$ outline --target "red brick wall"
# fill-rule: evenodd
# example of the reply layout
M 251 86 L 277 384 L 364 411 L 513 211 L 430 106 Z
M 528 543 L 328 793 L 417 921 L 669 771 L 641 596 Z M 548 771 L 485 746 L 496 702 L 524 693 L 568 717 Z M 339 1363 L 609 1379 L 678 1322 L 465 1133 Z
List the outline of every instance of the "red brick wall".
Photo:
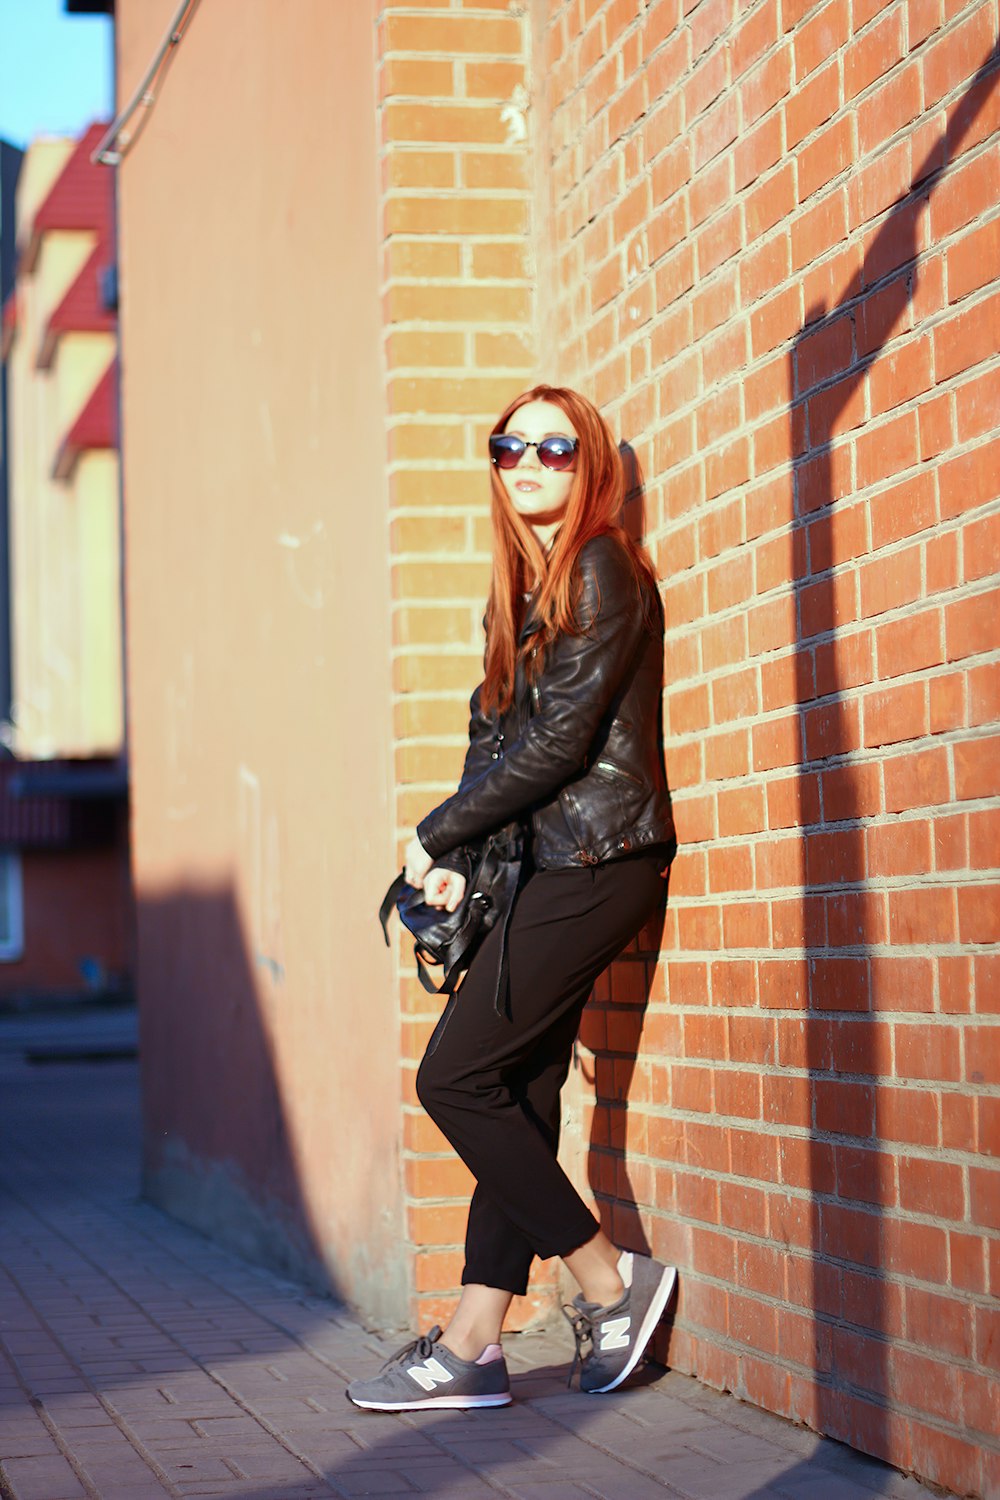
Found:
M 459 7 L 429 4 L 381 6 L 376 30 L 379 73 L 385 352 L 388 401 L 397 823 L 401 849 L 420 817 L 454 788 L 462 766 L 470 694 L 481 674 L 483 642 L 481 622 L 489 580 L 490 538 L 485 442 L 497 413 L 528 382 L 533 358 L 533 265 L 528 236 L 532 207 L 527 128 L 521 96 L 526 84 L 527 21 L 503 2 Z M 465 1216 L 473 1181 L 415 1099 L 416 1067 L 441 1006 L 424 992 L 415 976 L 409 944 L 399 948 L 402 1019 L 403 1191 L 413 1255 L 413 1319 L 421 1329 L 447 1317 L 461 1274 Z M 515 1324 L 552 1299 L 543 1288 L 515 1310 Z
M 975 79 L 997 41 L 996 4 L 764 1 L 741 9 L 731 0 L 542 0 L 524 7 L 443 3 L 381 9 L 386 345 L 390 396 L 399 836 L 455 782 L 468 692 L 476 679 L 488 559 L 482 438 L 489 419 L 534 367 L 587 391 L 635 447 L 646 476 L 646 536 L 662 577 L 668 621 L 667 749 L 681 841 L 663 939 L 652 933 L 597 988 L 571 1090 L 567 1154 L 621 1240 L 649 1244 L 682 1267 L 676 1319 L 657 1351 L 674 1366 L 965 1492 L 1000 1485 L 996 1353 L 1000 1252 L 998 1057 L 998 551 L 1000 244 L 997 74 Z M 458 1275 L 466 1177 L 413 1105 L 412 1072 L 432 1020 L 403 960 L 407 1176 L 420 1322 L 446 1311 Z M 532 101 L 523 142 L 507 102 L 524 69 Z
M 535 74 L 548 80 L 551 292 L 563 338 L 558 375 L 594 395 L 637 450 L 646 473 L 648 535 L 662 574 L 668 621 L 667 748 L 682 847 L 640 1052 L 657 1085 L 631 1094 L 627 1122 L 632 1187 L 643 1167 L 639 1218 L 655 1248 L 683 1267 L 676 1323 L 658 1350 L 673 1365 L 963 1491 L 999 1485 L 997 1355 L 1000 1237 L 998 986 L 1000 806 L 997 797 L 1000 514 L 1000 169 L 997 74 L 974 81 L 997 39 L 995 4 L 824 2 L 552 2 Z M 599 1140 L 625 1140 L 623 1095 L 598 1072 Z

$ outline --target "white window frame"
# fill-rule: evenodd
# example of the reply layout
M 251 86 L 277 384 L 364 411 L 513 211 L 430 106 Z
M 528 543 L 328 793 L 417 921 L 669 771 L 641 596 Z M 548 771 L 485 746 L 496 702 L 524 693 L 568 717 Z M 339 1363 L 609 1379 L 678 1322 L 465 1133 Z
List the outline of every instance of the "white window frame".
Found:
M 6 883 L 6 907 L 9 917 L 9 931 L 6 935 L 0 932 L 0 962 L 13 962 L 22 959 L 24 946 L 22 864 L 20 852 L 17 848 L 0 848 L 0 879 Z

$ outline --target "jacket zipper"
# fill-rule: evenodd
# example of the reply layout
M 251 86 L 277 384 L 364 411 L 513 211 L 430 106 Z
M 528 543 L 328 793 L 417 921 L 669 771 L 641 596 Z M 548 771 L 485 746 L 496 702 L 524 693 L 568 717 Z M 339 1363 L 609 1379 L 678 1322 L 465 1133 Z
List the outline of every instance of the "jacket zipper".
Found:
M 641 789 L 643 784 L 636 776 L 617 765 L 605 760 L 595 761 L 595 768 L 600 769 L 615 777 L 625 780 Z

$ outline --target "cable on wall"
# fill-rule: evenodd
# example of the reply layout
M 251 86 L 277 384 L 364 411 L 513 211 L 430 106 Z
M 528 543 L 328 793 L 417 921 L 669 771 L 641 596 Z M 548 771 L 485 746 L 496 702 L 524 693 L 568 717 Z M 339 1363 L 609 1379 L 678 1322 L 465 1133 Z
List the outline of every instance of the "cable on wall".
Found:
M 148 111 L 155 102 L 158 89 L 169 67 L 176 49 L 186 32 L 201 0 L 182 0 L 172 21 L 146 72 L 125 108 L 119 113 L 91 155 L 91 161 L 95 164 L 117 166 L 137 138 L 148 115 L 142 116 L 134 129 L 128 128 L 133 117 L 140 108 Z

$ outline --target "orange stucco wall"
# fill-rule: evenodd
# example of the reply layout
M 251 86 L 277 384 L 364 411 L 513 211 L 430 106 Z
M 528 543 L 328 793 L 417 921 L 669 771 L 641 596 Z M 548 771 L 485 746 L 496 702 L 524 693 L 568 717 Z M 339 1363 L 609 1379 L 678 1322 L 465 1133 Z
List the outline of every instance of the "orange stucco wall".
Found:
M 303 0 L 292 24 L 279 0 L 224 1 L 199 8 L 119 176 L 128 675 L 147 1192 L 174 1213 L 321 1286 L 329 1284 L 388 1323 L 405 1313 L 405 1261 L 400 1249 L 398 1010 L 392 964 L 372 912 L 396 861 L 391 806 L 389 591 L 371 22 L 366 6 Z M 117 7 L 119 98 L 128 98 L 169 25 L 174 0 L 127 0 Z

